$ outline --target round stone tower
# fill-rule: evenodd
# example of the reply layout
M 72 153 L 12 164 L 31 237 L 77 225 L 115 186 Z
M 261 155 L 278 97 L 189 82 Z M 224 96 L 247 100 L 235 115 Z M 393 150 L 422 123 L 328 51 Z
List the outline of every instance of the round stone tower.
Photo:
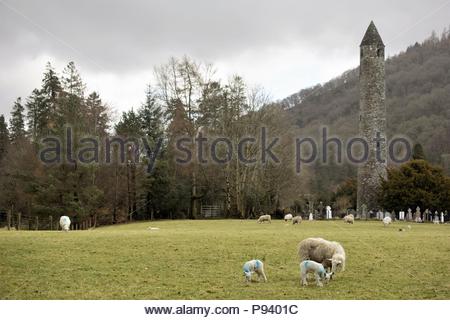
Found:
M 381 179 L 386 177 L 387 154 L 386 149 L 386 117 L 385 94 L 385 61 L 384 44 L 373 22 L 371 22 L 366 32 L 360 45 L 360 75 L 359 79 L 360 97 L 359 134 L 367 143 L 368 148 L 366 161 L 361 164 L 358 168 L 357 199 L 357 212 L 360 213 L 363 206 L 368 211 L 381 209 L 377 199 Z

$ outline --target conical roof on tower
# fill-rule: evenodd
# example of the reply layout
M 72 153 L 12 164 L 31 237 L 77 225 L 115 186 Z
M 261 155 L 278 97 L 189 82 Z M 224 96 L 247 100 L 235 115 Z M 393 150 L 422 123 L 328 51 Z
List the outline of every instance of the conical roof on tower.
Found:
M 371 21 L 367 29 L 360 45 L 361 46 L 372 45 L 383 46 L 384 48 L 384 44 L 373 21 Z

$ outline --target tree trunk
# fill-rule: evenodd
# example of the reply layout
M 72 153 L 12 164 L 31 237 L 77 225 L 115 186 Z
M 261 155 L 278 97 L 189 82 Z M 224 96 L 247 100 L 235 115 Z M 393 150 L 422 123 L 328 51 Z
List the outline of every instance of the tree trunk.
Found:
M 136 166 L 133 162 L 132 164 L 131 167 L 131 192 L 132 190 L 131 197 L 131 215 L 135 214 L 137 211 L 137 204 L 136 181 Z
M 130 180 L 130 166 L 127 162 L 127 167 L 126 165 L 127 171 L 127 208 L 128 220 L 131 221 L 132 221 L 132 216 L 131 203 L 131 199 Z
M 116 163 L 115 170 L 115 180 L 114 199 L 113 215 L 113 219 L 112 223 L 115 224 L 117 223 L 117 215 L 118 189 L 119 176 L 118 175 L 118 166 Z M 94 225 L 95 227 L 95 224 Z
M 151 196 L 150 192 L 147 192 L 146 197 L 146 215 L 147 219 L 153 220 L 153 211 L 151 211 L 150 200 L 151 202 Z
M 229 166 L 227 166 L 226 183 L 226 218 L 230 217 L 231 213 L 231 191 L 229 173 Z
M 191 201 L 190 219 L 197 219 L 198 207 L 197 188 L 196 175 L 195 171 L 193 171 L 192 176 L 192 182 Z

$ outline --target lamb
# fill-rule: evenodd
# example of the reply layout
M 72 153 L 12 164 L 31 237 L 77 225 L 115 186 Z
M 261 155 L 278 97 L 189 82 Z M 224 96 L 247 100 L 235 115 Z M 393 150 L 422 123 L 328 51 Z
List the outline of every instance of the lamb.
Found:
M 70 229 L 71 220 L 70 219 L 68 216 L 61 216 L 59 221 L 61 229 L 64 231 L 69 231 Z
M 299 244 L 298 254 L 301 261 L 310 260 L 320 263 L 327 268 L 331 268 L 331 272 L 341 271 L 345 270 L 346 255 L 343 246 L 337 242 L 330 241 L 320 238 L 309 238 L 302 240 Z
M 243 267 L 244 274 L 246 282 L 252 281 L 251 280 L 253 272 L 254 274 L 255 272 L 258 276 L 258 282 L 262 276 L 263 280 L 264 278 L 264 282 L 267 282 L 267 278 L 264 271 L 264 265 L 262 261 L 260 260 L 250 260 L 245 263 Z
M 354 218 L 353 214 L 349 214 L 345 216 L 344 215 L 343 221 L 347 223 L 352 224 L 354 223 Z
M 293 218 L 292 214 L 286 214 L 284 217 L 284 219 L 286 222 L 292 220 Z
M 271 216 L 269 215 L 261 215 L 257 221 L 259 223 L 267 222 L 271 223 Z
M 314 272 L 317 286 L 323 286 L 321 280 L 325 280 L 323 281 L 328 282 L 332 279 L 333 272 L 327 273 L 323 265 L 317 262 L 310 260 L 305 260 L 300 263 L 300 270 L 301 284 L 306 286 L 308 284 L 307 281 L 307 274 L 310 272 Z
M 388 216 L 388 217 L 383 218 L 383 224 L 385 227 L 390 224 L 392 223 L 392 221 L 391 217 Z
M 293 224 L 300 224 L 302 221 L 302 217 L 300 216 L 295 216 L 294 218 L 293 216 L 292 223 Z

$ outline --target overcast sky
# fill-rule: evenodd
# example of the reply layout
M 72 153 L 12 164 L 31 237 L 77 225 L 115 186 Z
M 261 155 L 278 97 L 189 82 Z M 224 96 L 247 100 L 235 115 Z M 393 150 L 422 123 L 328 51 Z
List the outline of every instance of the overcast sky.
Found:
M 89 90 L 97 90 L 105 102 L 119 111 L 139 106 L 143 98 L 146 84 L 152 81 L 153 67 L 167 61 L 170 56 L 188 55 L 196 60 L 213 63 L 217 68 L 219 76 L 226 80 L 232 74 L 240 74 L 248 83 L 265 86 L 275 100 L 283 98 L 303 88 L 326 81 L 359 64 L 358 46 L 370 20 L 374 21 L 385 43 L 388 56 L 396 54 L 415 42 L 424 40 L 434 29 L 439 33 L 450 24 L 450 0 L 417 1 L 413 0 L 390 1 L 384 0 L 369 1 L 353 0 L 334 1 L 266 0 L 233 0 L 221 1 L 203 0 L 175 1 L 167 0 L 125 1 L 49 0 L 34 1 L 0 0 L 0 113 L 9 114 L 14 99 L 18 96 L 27 97 L 34 87 L 39 87 L 46 62 L 50 61 L 60 73 L 68 61 L 75 61 Z

